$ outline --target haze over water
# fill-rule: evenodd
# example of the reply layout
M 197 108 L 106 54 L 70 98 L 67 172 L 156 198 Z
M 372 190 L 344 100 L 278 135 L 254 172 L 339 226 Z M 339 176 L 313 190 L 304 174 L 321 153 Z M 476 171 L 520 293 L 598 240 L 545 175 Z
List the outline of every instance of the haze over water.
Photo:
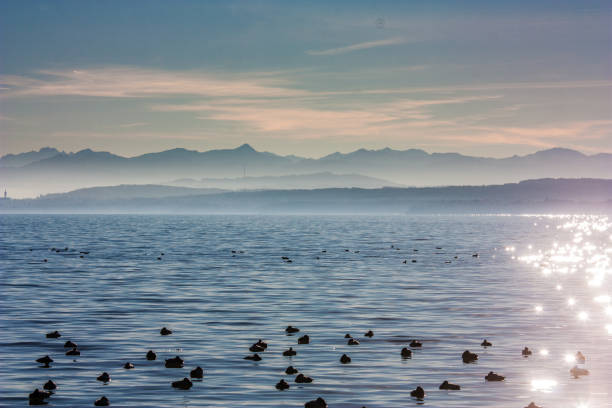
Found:
M 58 407 L 90 406 L 102 395 L 109 397 L 112 406 L 207 407 L 297 407 L 321 395 L 331 407 L 407 407 L 420 403 L 408 395 L 419 384 L 428 393 L 422 404 L 432 407 L 525 407 L 531 400 L 544 407 L 611 407 L 609 387 L 612 370 L 612 309 L 610 299 L 611 222 L 606 217 L 488 216 L 221 216 L 3 215 L 0 219 L 0 406 L 27 406 L 27 394 L 51 378 L 59 385 L 49 404 Z M 170 382 L 183 378 L 199 364 L 206 375 L 188 391 L 171 389 Z M 568 371 L 575 364 L 565 360 L 580 350 L 585 356 L 590 375 L 574 379 Z M 249 346 L 260 338 L 269 343 L 261 362 L 244 361 Z M 283 371 L 291 364 L 314 379 L 313 384 L 295 384 Z M 297 345 L 297 337 L 284 334 L 286 325 L 297 326 L 312 339 L 310 345 Z M 412 338 L 423 341 L 422 350 L 414 350 L 412 359 L 402 360 L 399 352 Z M 179 354 L 185 361 L 184 369 L 164 369 L 163 360 Z M 66 339 L 77 343 L 82 354 L 74 360 L 64 355 Z M 477 364 L 462 364 L 461 354 L 466 348 L 479 354 Z M 50 369 L 39 368 L 34 360 L 48 353 L 55 361 Z M 504 383 L 486 383 L 483 378 L 490 370 L 506 376 Z M 438 391 L 443 379 L 461 385 L 461 391 Z M 284 377 L 292 388 L 279 393 L 273 386 Z M 95 380 L 105 370 L 113 379 L 107 386 Z M 346 346 L 345 332 L 361 340 L 358 346 Z M 291 346 L 299 352 L 294 358 L 282 357 L 281 352 Z M 144 354 L 151 348 L 158 353 L 158 361 L 147 361 Z M 61 331 L 61 339 L 45 339 L 45 332 Z M 352 358 L 351 364 L 341 365 L 338 360 L 344 352 Z M 162 325 L 175 331 L 171 336 L 159 336 Z M 520 351 L 527 345 L 534 355 L 524 359 Z M 485 337 L 494 345 L 484 350 L 479 344 Z M 136 366 L 132 371 L 121 368 L 128 360 Z M 376 334 L 370 340 L 362 336 L 370 328 Z M 57 253 L 49 249 L 69 247 L 69 251 Z

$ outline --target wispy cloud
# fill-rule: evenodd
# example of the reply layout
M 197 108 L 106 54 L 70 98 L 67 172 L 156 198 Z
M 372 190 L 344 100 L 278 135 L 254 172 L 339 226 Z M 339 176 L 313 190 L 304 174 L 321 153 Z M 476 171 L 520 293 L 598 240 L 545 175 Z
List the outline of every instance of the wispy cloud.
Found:
M 124 128 L 131 128 L 136 127 L 145 126 L 148 124 L 144 122 L 135 122 L 133 123 L 127 123 L 118 125 L 119 127 Z
M 341 47 L 334 48 L 322 50 L 310 50 L 306 51 L 307 54 L 315 56 L 334 55 L 343 54 L 351 52 L 356 51 L 378 47 L 402 44 L 407 42 L 406 38 L 398 37 L 374 41 L 363 42 Z

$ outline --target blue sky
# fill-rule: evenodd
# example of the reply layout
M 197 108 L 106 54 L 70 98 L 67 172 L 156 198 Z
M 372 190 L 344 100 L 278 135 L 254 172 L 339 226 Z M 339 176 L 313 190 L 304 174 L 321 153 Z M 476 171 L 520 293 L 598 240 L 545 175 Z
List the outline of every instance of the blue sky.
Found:
M 555 146 L 571 147 L 587 153 L 612 151 L 612 91 L 611 10 L 608 2 L 519 1 L 505 2 L 309 2 L 303 5 L 292 2 L 110 1 L 2 1 L 0 5 L 0 153 L 15 153 L 47 146 L 73 151 L 88 147 L 128 155 L 179 147 L 201 150 L 232 147 L 247 142 L 259 150 L 316 157 L 337 151 L 350 151 L 362 147 L 422 148 L 431 152 L 451 151 L 496 157 L 527 153 Z

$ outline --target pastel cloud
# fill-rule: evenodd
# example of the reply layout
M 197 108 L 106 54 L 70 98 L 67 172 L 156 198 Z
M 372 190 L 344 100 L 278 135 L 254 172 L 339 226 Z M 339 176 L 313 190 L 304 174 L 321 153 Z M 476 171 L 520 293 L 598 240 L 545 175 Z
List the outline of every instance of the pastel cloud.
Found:
M 363 50 L 378 47 L 402 44 L 407 42 L 406 38 L 398 37 L 381 40 L 364 42 L 363 42 L 341 47 L 334 48 L 322 50 L 310 50 L 306 51 L 307 54 L 315 56 L 319 56 L 334 55 L 343 54 L 355 51 Z

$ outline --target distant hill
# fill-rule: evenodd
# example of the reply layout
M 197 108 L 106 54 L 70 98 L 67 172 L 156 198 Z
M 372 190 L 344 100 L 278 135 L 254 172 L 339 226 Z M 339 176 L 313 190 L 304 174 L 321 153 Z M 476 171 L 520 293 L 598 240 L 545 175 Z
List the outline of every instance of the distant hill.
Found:
M 182 149 L 175 149 L 128 158 L 105 152 L 96 152 L 88 149 L 73 153 L 58 152 L 50 157 L 47 150 L 42 159 L 33 161 L 32 152 L 21 155 L 3 156 L 0 161 L 10 163 L 27 163 L 20 166 L 0 167 L 0 188 L 6 188 L 12 197 L 36 196 L 42 194 L 67 191 L 79 188 L 106 185 L 129 184 L 158 184 L 173 180 L 188 178 L 193 180 L 243 177 L 244 172 L 250 177 L 277 177 L 278 185 L 263 183 L 268 188 L 283 188 L 287 181 L 279 177 L 320 173 L 347 174 L 387 180 L 398 185 L 419 186 L 471 185 L 503 184 L 527 179 L 550 178 L 612 178 L 612 154 L 585 155 L 573 150 L 557 148 L 538 152 L 524 156 L 516 156 L 499 159 L 467 156 L 455 153 L 430 153 L 414 149 L 401 151 L 391 149 L 371 150 L 361 149 L 347 154 L 335 153 L 316 160 L 294 156 L 282 156 L 266 152 L 258 152 L 247 143 L 235 149 L 212 150 L 204 152 Z
M 20 167 L 55 156 L 61 154 L 57 149 L 48 147 L 39 149 L 39 151 L 32 151 L 24 153 L 18 154 L 10 154 L 0 157 L 0 167 Z
M 612 180 L 590 179 L 539 179 L 501 185 L 415 188 L 382 188 L 376 189 L 340 188 L 305 190 L 267 190 L 226 192 L 179 187 L 157 186 L 119 186 L 78 190 L 68 193 L 47 195 L 37 199 L 0 200 L 0 210 L 4 212 L 11 211 L 72 211 L 191 213 L 430 213 L 612 213 Z

